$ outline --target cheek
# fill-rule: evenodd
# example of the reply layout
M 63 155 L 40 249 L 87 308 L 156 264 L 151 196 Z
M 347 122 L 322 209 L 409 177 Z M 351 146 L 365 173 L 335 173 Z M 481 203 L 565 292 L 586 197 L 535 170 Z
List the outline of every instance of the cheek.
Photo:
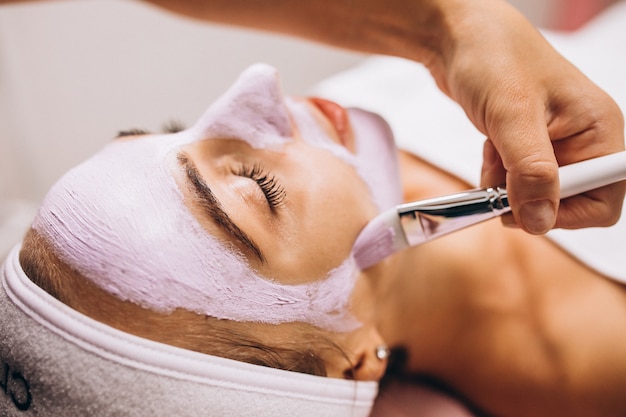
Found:
M 303 227 L 312 241 L 317 243 L 317 251 L 337 264 L 348 257 L 355 239 L 362 228 L 378 212 L 371 200 L 369 190 L 353 168 L 322 151 L 308 151 L 305 177 L 301 180 L 307 185 L 302 188 L 304 196 L 300 199 L 300 207 L 304 215 L 302 219 Z

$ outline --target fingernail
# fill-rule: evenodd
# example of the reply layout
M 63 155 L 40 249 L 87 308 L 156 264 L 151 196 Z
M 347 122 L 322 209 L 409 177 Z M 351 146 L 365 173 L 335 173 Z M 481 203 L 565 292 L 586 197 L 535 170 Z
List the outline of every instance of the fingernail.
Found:
M 553 204 L 548 200 L 541 200 L 527 203 L 521 206 L 520 213 L 521 221 L 525 229 L 529 232 L 535 234 L 544 234 L 552 228 L 556 220 L 556 216 Z

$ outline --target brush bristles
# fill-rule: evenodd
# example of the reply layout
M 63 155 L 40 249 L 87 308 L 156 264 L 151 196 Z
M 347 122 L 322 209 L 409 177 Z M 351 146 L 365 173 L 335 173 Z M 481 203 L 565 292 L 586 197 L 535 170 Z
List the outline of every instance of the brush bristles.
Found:
M 374 265 L 399 250 L 404 249 L 407 245 L 399 220 L 397 211 L 395 208 L 382 213 L 367 224 L 356 239 L 353 249 L 353 255 L 358 266 L 362 270 Z

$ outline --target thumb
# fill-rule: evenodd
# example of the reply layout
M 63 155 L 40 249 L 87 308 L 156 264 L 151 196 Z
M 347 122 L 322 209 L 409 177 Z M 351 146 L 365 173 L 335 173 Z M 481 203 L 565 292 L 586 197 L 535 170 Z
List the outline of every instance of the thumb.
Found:
M 498 129 L 490 132 L 490 137 L 506 172 L 506 184 L 509 200 L 516 223 L 523 229 L 532 234 L 543 234 L 550 230 L 555 225 L 557 212 L 559 204 L 559 193 L 558 166 L 543 117 L 537 117 L 535 123 L 529 123 L 528 119 L 524 120 L 524 116 L 519 116 L 515 119 L 499 125 Z M 533 124 L 535 128 L 528 127 Z

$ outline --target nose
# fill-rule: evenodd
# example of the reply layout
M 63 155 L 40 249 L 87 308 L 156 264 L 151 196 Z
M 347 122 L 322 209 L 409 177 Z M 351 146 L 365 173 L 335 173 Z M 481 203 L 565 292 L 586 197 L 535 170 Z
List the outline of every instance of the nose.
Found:
M 278 81 L 276 69 L 266 64 L 255 64 L 243 72 L 232 86 L 220 97 L 215 101 L 198 121 L 194 128 L 197 133 L 197 139 L 216 138 L 229 138 L 247 141 L 254 148 L 265 148 L 284 145 L 291 140 L 293 133 L 290 119 L 285 104 L 284 98 Z

